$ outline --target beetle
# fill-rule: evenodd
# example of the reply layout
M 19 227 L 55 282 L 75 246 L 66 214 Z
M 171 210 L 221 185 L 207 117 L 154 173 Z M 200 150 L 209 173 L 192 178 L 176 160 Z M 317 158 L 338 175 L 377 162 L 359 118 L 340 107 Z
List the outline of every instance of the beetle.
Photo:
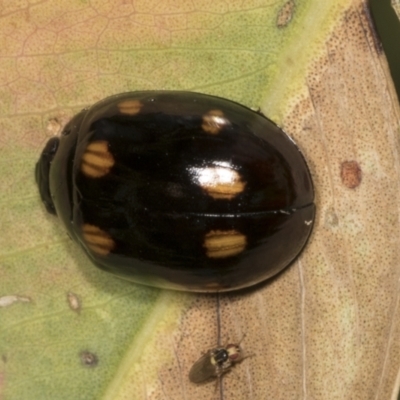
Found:
M 303 249 L 312 230 L 315 212 L 313 183 L 305 159 L 292 139 L 272 121 L 247 107 L 226 99 L 198 93 L 179 91 L 138 91 L 111 96 L 80 112 L 65 126 L 60 136 L 51 138 L 47 143 L 36 165 L 36 178 L 41 198 L 48 212 L 58 215 L 71 237 L 80 244 L 94 264 L 102 269 L 138 283 L 164 288 L 201 292 L 224 292 L 252 286 L 277 274 L 292 262 Z
M 233 365 L 243 360 L 242 350 L 239 344 L 228 344 L 225 346 L 217 347 L 209 350 L 192 365 L 189 374 L 189 380 L 193 383 L 201 383 L 212 378 L 219 378 L 231 369 Z

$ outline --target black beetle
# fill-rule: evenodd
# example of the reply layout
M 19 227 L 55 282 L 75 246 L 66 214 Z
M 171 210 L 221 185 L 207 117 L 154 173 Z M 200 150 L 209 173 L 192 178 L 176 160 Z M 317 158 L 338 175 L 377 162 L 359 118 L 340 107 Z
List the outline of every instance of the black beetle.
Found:
M 101 268 L 133 281 L 158 287 L 203 292 L 228 291 L 251 286 L 275 275 L 292 262 L 302 250 L 312 230 L 315 212 L 312 180 L 304 158 L 295 143 L 274 123 L 260 114 L 232 101 L 198 93 L 175 91 L 142 91 L 111 96 L 76 115 L 65 127 L 60 137 L 49 140 L 36 166 L 36 178 L 42 199 L 48 211 L 59 216 L 72 237 L 79 242 L 94 263 Z

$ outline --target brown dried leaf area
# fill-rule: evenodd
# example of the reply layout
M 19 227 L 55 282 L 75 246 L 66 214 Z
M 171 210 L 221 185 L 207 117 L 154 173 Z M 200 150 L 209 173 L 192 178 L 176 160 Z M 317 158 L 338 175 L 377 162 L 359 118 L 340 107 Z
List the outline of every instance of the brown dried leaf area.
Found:
M 398 105 L 392 91 L 384 86 L 388 75 L 385 61 L 376 44 L 365 10 L 355 6 L 346 15 L 341 25 L 336 28 L 327 42 L 325 55 L 315 63 L 307 78 L 307 95 L 298 101 L 285 122 L 285 127 L 300 145 L 312 169 L 316 191 L 317 217 L 313 234 L 305 252 L 286 272 L 256 291 L 240 295 L 220 295 L 220 342 L 237 342 L 245 335 L 242 343 L 245 353 L 252 355 L 227 374 L 216 390 L 214 384 L 194 385 L 188 382 L 187 373 L 192 363 L 205 351 L 217 343 L 216 297 L 199 296 L 181 321 L 180 332 L 174 333 L 175 355 L 171 363 L 160 367 L 158 387 L 150 398 L 158 398 L 160 392 L 167 398 L 226 399 L 395 399 L 400 360 L 399 275 L 400 256 L 398 127 L 400 119 Z
M 288 127 L 305 145 L 307 159 L 312 160 L 317 193 L 318 217 L 313 238 L 304 257 L 304 280 L 301 289 L 304 307 L 302 315 L 304 362 L 302 367 L 303 373 L 304 392 L 315 398 L 325 398 L 324 386 L 328 385 L 332 390 L 328 398 L 368 399 L 372 398 L 383 399 L 396 398 L 399 367 L 399 312 L 398 308 L 399 280 L 399 224 L 398 220 L 399 188 L 398 183 L 399 163 L 398 154 L 399 148 L 398 137 L 399 115 L 396 100 L 384 86 L 386 65 L 377 50 L 363 9 L 346 14 L 346 20 L 327 43 L 328 57 L 317 64 L 314 73 L 307 78 L 309 97 L 298 104 L 287 123 Z

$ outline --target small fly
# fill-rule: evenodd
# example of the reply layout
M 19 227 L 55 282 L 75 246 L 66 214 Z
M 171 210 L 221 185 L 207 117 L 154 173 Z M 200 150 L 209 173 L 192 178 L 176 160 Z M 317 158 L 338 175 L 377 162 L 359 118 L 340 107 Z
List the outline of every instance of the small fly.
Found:
M 242 350 L 239 344 L 228 344 L 225 346 L 219 347 L 208 350 L 205 354 L 194 363 L 189 372 L 189 380 L 194 383 L 200 383 L 212 378 L 219 378 L 231 369 L 233 365 L 243 360 L 246 357 L 243 357 Z

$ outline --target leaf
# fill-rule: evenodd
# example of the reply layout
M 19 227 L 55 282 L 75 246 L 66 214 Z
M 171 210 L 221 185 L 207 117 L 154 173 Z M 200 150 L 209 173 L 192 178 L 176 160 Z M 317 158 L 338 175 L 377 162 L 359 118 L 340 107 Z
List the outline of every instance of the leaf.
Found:
M 0 251 L 0 399 L 206 399 L 215 398 L 238 399 L 382 399 L 395 398 L 398 389 L 399 351 L 399 108 L 388 73 L 386 62 L 370 24 L 365 3 L 360 0 L 319 0 L 177 1 L 48 1 L 29 4 L 5 2 L 0 9 L 0 201 L 2 205 Z M 43 146 L 76 111 L 110 94 L 138 89 L 184 89 L 219 95 L 261 110 L 285 128 L 304 152 L 313 174 L 318 212 L 313 235 L 304 253 L 291 267 L 269 282 L 253 290 L 221 296 L 178 293 L 129 284 L 95 268 L 65 233 L 58 220 L 44 212 L 34 182 L 34 166 Z M 187 371 L 201 354 L 219 341 L 239 341 L 245 334 L 241 345 L 249 356 L 222 380 L 222 386 L 190 384 Z
M 395 11 L 399 17 L 400 20 L 400 1 L 398 0 L 393 0 L 391 1 L 392 5 L 392 6 Z

